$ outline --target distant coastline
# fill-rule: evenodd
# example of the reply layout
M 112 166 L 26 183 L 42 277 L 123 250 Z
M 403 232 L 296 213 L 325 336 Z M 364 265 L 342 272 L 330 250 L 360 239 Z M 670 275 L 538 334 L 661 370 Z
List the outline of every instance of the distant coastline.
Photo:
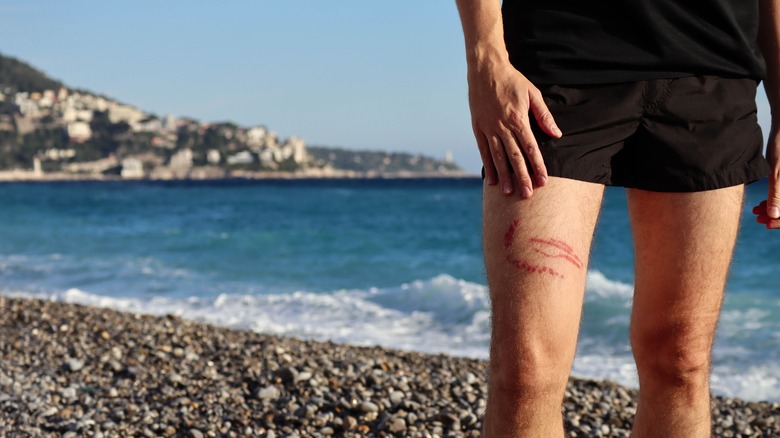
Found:
M 68 87 L 22 61 L 0 55 L 0 181 L 113 180 L 203 180 L 233 178 L 402 178 L 412 176 L 445 177 L 464 174 L 449 151 L 440 159 L 416 153 L 345 149 L 339 147 L 307 145 L 302 138 L 295 136 L 283 139 L 264 125 L 242 126 L 229 121 L 209 122 L 169 114 L 160 116 L 100 94 Z
M 331 170 L 324 172 L 319 169 L 293 172 L 271 171 L 254 172 L 246 171 L 235 171 L 223 176 L 215 176 L 204 174 L 193 177 L 177 178 L 145 178 L 129 179 L 116 175 L 94 174 L 77 174 L 60 172 L 54 173 L 37 173 L 33 171 L 21 170 L 0 171 L 0 183 L 37 182 L 96 181 L 207 181 L 234 180 L 275 180 L 318 179 L 427 179 L 450 179 L 479 178 L 480 175 L 462 171 L 438 172 L 362 172 L 346 170 Z

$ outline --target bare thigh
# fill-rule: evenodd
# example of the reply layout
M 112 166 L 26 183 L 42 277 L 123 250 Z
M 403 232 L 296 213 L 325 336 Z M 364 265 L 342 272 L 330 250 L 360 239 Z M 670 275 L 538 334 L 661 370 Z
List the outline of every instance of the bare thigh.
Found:
M 695 362 L 708 361 L 738 229 L 742 205 L 743 185 L 723 189 L 691 193 L 659 193 L 636 190 L 627 191 L 635 245 L 636 283 L 632 321 L 632 336 L 641 374 L 643 343 L 658 356 L 664 353 L 673 358 L 689 358 Z M 664 351 L 663 348 L 675 350 L 681 351 Z
M 492 186 L 485 186 L 483 209 L 483 236 L 486 267 L 492 303 L 493 331 L 491 346 L 491 369 L 497 372 L 495 378 L 529 377 L 540 366 L 554 365 L 567 374 L 573 360 L 583 297 L 589 251 L 604 189 L 602 185 L 560 178 L 550 178 L 548 184 L 535 192 L 532 198 L 522 201 L 518 196 L 506 197 Z M 549 375 L 559 379 L 553 369 L 548 369 Z M 565 378 L 560 390 L 565 388 Z

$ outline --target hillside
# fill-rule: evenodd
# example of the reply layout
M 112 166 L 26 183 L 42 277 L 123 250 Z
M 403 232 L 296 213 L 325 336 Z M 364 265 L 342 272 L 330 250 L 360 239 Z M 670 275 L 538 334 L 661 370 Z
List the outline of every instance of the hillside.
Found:
M 60 82 L 50 78 L 44 73 L 24 62 L 12 57 L 4 56 L 0 53 L 0 91 L 9 88 L 14 92 L 42 92 L 45 90 L 53 90 L 58 89 L 64 85 Z
M 260 178 L 269 176 L 350 177 L 373 176 L 432 176 L 463 175 L 462 171 L 453 162 L 405 153 L 354 151 L 337 148 L 309 148 L 301 138 L 293 136 L 283 139 L 265 126 L 240 126 L 230 122 L 212 123 L 169 115 L 162 117 L 104 96 L 68 87 L 22 61 L 0 55 L 0 179 L 82 178 L 99 179 L 109 178 L 166 179 Z
M 334 168 L 357 172 L 399 173 L 406 172 L 429 174 L 440 172 L 456 172 L 461 170 L 455 163 L 445 160 L 440 160 L 416 154 L 393 152 L 371 151 L 362 150 L 358 151 L 338 148 L 318 146 L 310 146 L 309 153 L 315 161 L 324 164 L 328 164 Z

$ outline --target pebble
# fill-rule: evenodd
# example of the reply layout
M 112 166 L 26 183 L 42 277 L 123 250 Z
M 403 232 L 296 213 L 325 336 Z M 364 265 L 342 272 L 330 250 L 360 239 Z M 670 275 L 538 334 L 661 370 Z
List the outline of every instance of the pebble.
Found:
M 396 405 L 400 404 L 403 400 L 405 396 L 403 392 L 399 391 L 394 391 L 389 394 L 389 398 L 390 402 L 394 405 Z
M 83 361 L 74 358 L 70 358 L 66 363 L 66 367 L 69 371 L 76 372 L 80 371 L 84 366 L 85 365 Z
M 73 400 L 77 398 L 77 392 L 75 388 L 71 387 L 68 387 L 62 390 L 62 396 L 65 400 L 69 401 Z
M 274 386 L 267 386 L 259 391 L 257 397 L 264 400 L 273 399 L 280 397 L 281 393 L 279 389 Z
M 374 413 L 379 411 L 379 409 L 378 405 L 374 403 L 369 401 L 364 401 L 360 406 L 360 410 L 365 413 Z
M 394 420 L 393 420 L 389 428 L 390 432 L 396 433 L 404 431 L 407 427 L 406 422 L 403 418 L 398 418 Z
M 344 436 L 479 437 L 486 397 L 488 363 L 478 360 L 285 338 L 204 325 L 173 316 L 155 317 L 48 301 L 0 297 L 0 338 L 3 342 L 3 362 L 0 366 L 0 436 L 89 436 L 98 438 L 119 436 L 272 437 Z M 568 436 L 629 437 L 636 409 L 637 391 L 610 382 L 571 378 L 562 412 Z M 777 403 L 747 402 L 735 398 L 713 397 L 713 437 L 780 437 L 780 407 Z

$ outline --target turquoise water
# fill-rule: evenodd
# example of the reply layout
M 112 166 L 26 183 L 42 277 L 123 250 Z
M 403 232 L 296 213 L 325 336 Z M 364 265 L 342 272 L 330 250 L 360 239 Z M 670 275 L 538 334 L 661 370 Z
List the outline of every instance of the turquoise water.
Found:
M 480 181 L 476 179 L 448 180 L 236 181 L 197 183 L 147 183 L 143 182 L 0 184 L 0 294 L 35 296 L 156 314 L 173 313 L 222 325 L 272 333 L 481 357 L 487 357 L 489 317 L 480 242 Z M 715 350 L 713 385 L 718 393 L 780 401 L 780 232 L 771 232 L 754 223 L 749 208 L 766 195 L 765 181 L 749 187 L 743 222 Z M 583 324 L 574 373 L 590 377 L 610 378 L 633 386 L 637 383 L 627 338 L 633 276 L 632 252 L 624 192 L 619 189 L 607 189 L 590 265 Z

